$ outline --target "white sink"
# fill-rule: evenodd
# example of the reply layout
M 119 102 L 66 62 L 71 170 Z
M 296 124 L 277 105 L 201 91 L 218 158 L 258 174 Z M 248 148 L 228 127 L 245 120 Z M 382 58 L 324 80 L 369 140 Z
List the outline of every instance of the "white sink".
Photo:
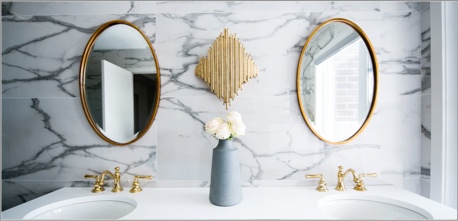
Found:
M 367 195 L 363 193 L 359 194 L 349 194 L 335 195 L 323 198 L 318 203 L 319 209 L 337 219 L 345 219 L 349 220 L 360 219 L 372 220 L 376 219 L 391 220 L 410 219 L 419 220 L 434 219 L 428 212 L 421 208 L 406 202 L 384 197 Z
M 43 219 L 47 220 L 54 219 L 118 219 L 125 216 L 133 211 L 137 205 L 136 201 L 128 197 L 112 196 L 87 196 L 85 197 L 81 197 L 64 200 L 49 204 L 36 209 L 25 215 L 24 219 Z

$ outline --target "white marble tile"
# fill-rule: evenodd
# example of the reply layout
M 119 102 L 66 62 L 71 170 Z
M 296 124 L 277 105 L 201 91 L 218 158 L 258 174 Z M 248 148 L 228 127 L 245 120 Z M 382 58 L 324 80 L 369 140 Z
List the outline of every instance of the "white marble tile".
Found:
M 422 104 L 421 111 L 422 115 L 421 122 L 421 130 L 422 134 L 421 139 L 421 195 L 429 198 L 429 184 L 431 165 L 431 94 L 431 48 L 430 19 L 430 14 L 429 3 L 421 13 L 421 62 Z M 426 4 L 422 4 L 422 6 Z
M 403 102 L 403 104 L 398 104 L 402 110 L 398 110 L 398 114 L 400 112 L 404 113 L 403 115 L 399 115 L 398 124 L 407 125 L 403 128 L 404 130 L 398 134 L 398 142 L 401 143 L 402 154 L 403 169 L 404 173 L 408 173 L 405 176 L 409 177 L 414 176 L 419 178 L 421 171 L 421 130 L 418 128 L 421 128 L 421 108 L 421 97 L 417 96 L 408 97 L 403 98 L 398 102 Z
M 296 89 L 296 75 L 299 56 L 306 39 L 317 25 L 331 18 L 340 17 L 347 18 L 359 24 L 368 34 L 376 48 L 380 48 L 380 29 L 376 28 L 381 22 L 381 14 L 364 12 L 350 13 L 344 12 L 308 13 L 290 13 L 274 12 L 267 14 L 259 12 L 239 12 L 228 14 L 219 14 L 215 13 L 209 14 L 198 13 L 190 14 L 158 14 L 158 24 L 157 29 L 160 34 L 157 39 L 157 52 L 160 56 L 160 64 L 162 72 L 162 89 L 161 93 L 163 97 L 184 96 L 212 96 L 205 82 L 195 76 L 195 68 L 200 57 L 205 56 L 210 46 L 225 27 L 237 35 L 245 46 L 248 53 L 252 55 L 260 71 L 259 76 L 245 84 L 239 96 L 268 96 L 283 95 L 290 93 Z M 211 25 L 204 21 L 212 20 Z
M 379 57 L 380 61 L 379 71 L 381 75 L 390 75 L 380 79 L 380 95 L 389 97 L 399 95 L 420 94 L 421 89 L 420 60 L 420 38 L 418 34 L 420 31 L 419 23 L 420 19 L 419 13 L 384 13 L 382 28 L 382 44 L 381 53 Z M 390 101 L 381 97 L 380 102 Z
M 88 15 L 117 14 L 135 14 L 156 13 L 156 2 L 152 1 L 79 1 L 71 2 L 2 2 L 2 15 L 18 15 L 22 16 L 35 15 Z
M 156 125 L 153 125 L 146 135 L 135 144 L 123 147 L 112 146 L 97 136 L 87 122 L 82 109 L 79 98 L 33 98 L 31 99 L 3 99 L 3 117 L 2 126 L 4 135 L 2 144 L 3 152 L 2 175 L 3 179 L 34 180 L 83 180 L 83 173 L 97 173 L 119 166 L 123 174 L 145 174 L 156 175 L 156 147 L 157 137 Z
M 241 112 L 248 129 L 246 135 L 233 141 L 239 152 L 243 186 L 314 186 L 318 180 L 303 178 L 307 173 L 323 173 L 329 185 L 335 185 L 337 166 L 352 168 L 359 172 L 377 172 L 378 178 L 366 178 L 365 183 L 387 183 L 419 193 L 424 191 L 420 179 L 421 169 L 425 168 L 422 149 L 427 133 L 420 131 L 427 117 L 424 85 L 426 61 L 426 24 L 420 22 L 421 15 L 415 2 L 312 2 L 308 1 L 220 2 L 135 2 L 86 2 L 56 3 L 3 3 L 4 15 L 14 11 L 22 15 L 55 15 L 51 16 L 4 16 L 2 24 L 3 135 L 3 166 L 2 177 L 4 181 L 3 204 L 10 207 L 66 185 L 87 185 L 92 182 L 81 178 L 84 173 L 97 173 L 117 166 L 121 166 L 123 182 L 131 183 L 133 175 L 154 175 L 154 181 L 144 182 L 145 186 L 209 186 L 212 151 L 218 142 L 203 131 L 203 124 L 215 116 L 223 116 L 228 112 L 221 101 L 209 91 L 208 86 L 194 75 L 194 69 L 200 57 L 205 55 L 210 45 L 225 27 L 236 33 L 260 68 L 260 75 L 246 84 L 229 109 Z M 296 67 L 303 44 L 315 27 L 325 20 L 336 17 L 348 18 L 359 25 L 369 37 L 376 51 L 380 66 L 379 97 L 375 113 L 365 131 L 353 141 L 344 145 L 327 145 L 316 137 L 306 126 L 298 107 L 296 93 Z M 124 19 L 135 22 L 148 36 L 155 47 L 161 69 L 162 97 L 156 120 L 144 138 L 126 147 L 112 147 L 97 136 L 87 122 L 79 100 L 78 82 L 79 64 L 84 47 L 93 31 L 101 24 L 114 19 Z M 40 7 L 46 4 L 52 4 L 49 8 Z M 38 5 L 35 12 L 30 10 Z
M 205 13 L 224 12 L 233 11 L 232 7 L 233 7 L 239 4 L 243 4 L 243 2 L 239 2 L 217 1 L 157 1 L 157 12 L 160 13 L 196 13 L 194 12 Z
M 337 175 L 338 167 L 342 165 L 344 172 L 350 168 L 355 170 L 357 174 L 364 173 L 375 173 L 380 174 L 380 170 L 378 167 L 380 164 L 379 160 L 375 159 L 370 159 L 366 158 L 367 154 L 373 152 L 380 152 L 380 149 L 376 145 L 366 144 L 354 144 L 353 143 L 349 144 L 336 146 L 327 146 L 324 151 L 326 159 L 321 165 L 317 166 L 317 170 L 308 172 L 306 173 L 322 173 L 325 177 L 329 185 L 335 185 L 337 182 Z M 378 178 L 372 180 L 373 178 L 367 178 L 373 181 L 370 182 L 380 183 Z M 373 166 L 369 165 L 365 160 L 372 160 Z M 352 179 L 351 175 L 344 180 L 351 181 Z M 299 177 L 295 178 L 298 179 Z
M 422 82 L 422 95 L 430 95 L 431 93 L 431 39 L 431 35 L 430 30 L 431 32 L 430 17 L 430 9 L 428 8 L 421 12 L 421 73 L 422 79 L 421 84 Z
M 253 98 L 243 97 L 233 103 L 229 110 L 236 110 L 241 113 L 247 128 L 247 134 L 234 141 L 235 145 L 239 150 L 243 174 L 243 179 L 279 179 L 283 177 L 268 169 L 277 165 L 285 165 L 275 170 L 282 170 L 281 174 L 290 173 L 293 169 L 280 159 L 276 160 L 276 155 L 289 156 L 300 155 L 304 156 L 319 151 L 319 145 L 312 145 L 311 142 L 318 144 L 323 143 L 309 133 L 304 123 L 298 109 L 290 109 L 289 105 L 293 106 L 296 98 L 292 97 L 257 97 Z M 209 178 L 212 149 L 217 145 L 217 140 L 209 136 L 203 129 L 204 123 L 214 117 L 219 116 L 224 116 L 227 112 L 222 104 L 218 105 L 216 97 L 189 97 L 185 98 L 162 98 L 158 118 L 158 125 L 160 125 L 158 147 L 158 158 L 159 178 L 167 180 L 172 179 L 196 179 L 205 180 Z M 274 162 L 267 163 L 260 158 L 273 158 Z M 181 127 L 171 122 L 179 122 L 187 127 Z M 304 144 L 309 144 L 308 148 L 303 148 Z
M 428 10 L 429 10 L 430 6 L 430 2 L 422 2 L 420 3 L 421 5 L 421 11 Z
M 124 19 L 135 24 L 147 35 L 152 43 L 155 39 L 155 15 L 89 15 L 87 16 L 54 16 L 26 17 L 7 16 L 2 18 L 3 32 L 2 50 L 3 96 L 8 98 L 17 97 L 79 97 L 78 78 L 81 58 L 88 40 L 95 30 L 102 24 L 111 20 Z
M 323 173 L 328 177 L 334 178 L 338 165 L 345 165 L 361 172 L 377 172 L 381 169 L 368 166 L 382 160 L 376 158 L 379 147 L 375 144 L 362 143 L 339 146 L 327 146 L 310 132 L 300 114 L 294 97 L 243 97 L 236 101 L 230 109 L 239 111 L 242 115 L 247 126 L 247 135 L 234 141 L 235 145 L 239 150 L 239 154 L 242 167 L 242 177 L 244 181 L 257 180 L 303 180 L 306 173 Z M 218 142 L 203 131 L 203 126 L 205 122 L 216 116 L 224 116 L 226 112 L 223 105 L 212 104 L 218 99 L 211 97 L 188 97 L 184 98 L 162 98 L 158 120 L 158 125 L 160 125 L 158 147 L 158 175 L 160 180 L 209 180 L 211 161 L 211 152 Z M 188 127 L 178 127 L 171 122 L 172 119 Z M 364 161 L 367 155 L 371 155 L 375 158 Z
M 422 134 L 421 139 L 421 174 L 423 179 L 429 179 L 430 175 L 431 163 L 431 95 L 422 96 L 422 107 L 421 112 L 422 116 L 421 121 L 421 130 Z
M 370 123 L 363 134 L 361 140 L 379 145 L 380 151 L 367 155 L 365 159 L 369 162 L 377 162 L 369 165 L 377 166 L 381 173 L 379 179 L 383 179 L 398 186 L 402 187 L 403 174 L 418 174 L 420 170 L 420 142 L 421 134 L 420 130 L 421 108 L 421 104 L 419 62 L 415 62 L 419 57 L 420 51 L 417 49 L 419 45 L 419 41 L 415 41 L 418 37 L 418 27 L 415 27 L 418 23 L 415 18 L 419 14 L 409 14 L 404 20 L 394 16 L 385 14 L 383 21 L 383 36 L 381 40 L 382 49 L 379 58 L 380 65 L 379 86 L 379 90 L 377 103 L 374 115 Z M 402 32 L 390 30 L 391 29 L 400 29 L 412 22 L 412 32 Z M 405 45 L 407 41 L 417 42 L 417 46 L 413 43 Z M 409 70 L 409 72 L 403 72 L 403 70 Z
M 418 34 L 420 31 L 420 17 L 421 13 L 414 12 L 410 13 L 406 12 L 393 12 L 389 13 L 383 13 L 382 36 L 384 46 L 383 49 L 387 54 L 386 58 L 392 58 L 403 55 L 402 52 L 411 54 L 418 53 L 418 50 L 421 40 L 420 36 Z M 385 44 L 385 42 L 396 42 L 396 44 Z
M 421 9 L 421 3 L 423 2 L 405 1 L 380 1 L 380 5 L 381 11 L 386 12 L 419 12 Z
M 380 11 L 380 2 L 376 1 L 299 1 L 157 1 L 157 11 L 160 13 L 214 13 L 237 12 L 249 11 L 252 12 L 279 12 L 277 11 L 286 12 L 307 12 L 330 11 Z
M 403 187 L 404 189 L 409 191 L 420 195 L 421 189 L 420 179 L 419 178 L 416 178 L 412 179 L 405 179 L 404 182 Z
M 363 134 L 362 140 L 379 145 L 380 151 L 368 154 L 365 159 L 371 167 L 378 167 L 381 176 L 377 178 L 395 184 L 402 183 L 403 174 L 420 174 L 420 145 L 421 131 L 419 130 L 420 126 L 421 112 L 421 103 L 420 96 L 412 95 L 398 95 L 392 97 L 384 96 L 379 99 L 375 113 Z M 382 78 L 388 76 L 382 74 Z M 379 102 L 384 98 L 385 102 Z
M 421 182 L 421 186 L 420 195 L 421 195 L 427 198 L 430 198 L 430 182 L 429 180 L 421 179 L 420 184 Z
M 304 176 L 300 179 L 296 180 L 258 180 L 242 181 L 241 183 L 243 187 L 316 187 L 319 180 L 315 179 L 306 179 Z M 151 181 L 145 180 L 139 180 L 142 187 L 169 187 L 167 188 L 174 187 L 210 187 L 210 180 L 155 180 Z M 366 185 L 373 185 L 369 179 L 366 183 Z M 329 183 L 329 185 L 334 185 L 334 183 Z M 387 185 L 386 183 L 382 185 Z
M 381 3 L 380 1 L 334 1 L 332 2 L 331 3 L 331 8 L 327 8 L 324 10 L 329 11 L 335 11 L 333 10 L 342 11 L 371 11 L 375 12 L 376 11 L 380 11 Z M 305 2 L 303 2 L 304 6 L 303 10 L 308 10 L 309 5 Z
M 389 181 L 388 182 L 396 187 L 402 188 L 417 194 L 420 194 L 421 189 L 420 178 L 418 175 L 408 175 L 405 173 L 399 173 L 392 171 L 385 171 L 383 174 L 385 179 Z

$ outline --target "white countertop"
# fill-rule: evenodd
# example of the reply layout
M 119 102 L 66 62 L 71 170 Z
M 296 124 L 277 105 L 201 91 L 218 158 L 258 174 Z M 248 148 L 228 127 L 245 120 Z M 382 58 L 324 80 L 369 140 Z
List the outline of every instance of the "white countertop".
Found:
M 382 197 L 396 199 L 422 208 L 436 219 L 457 219 L 457 210 L 453 209 L 413 193 L 391 186 L 367 186 L 368 192 L 359 192 L 347 187 L 347 192 L 339 192 L 328 186 L 329 192 L 317 192 L 313 187 L 243 187 L 243 199 L 240 204 L 230 207 L 221 207 L 211 204 L 209 200 L 209 188 L 145 188 L 139 193 L 129 193 L 128 188 L 119 193 L 110 193 L 111 187 L 107 187 L 103 193 L 90 193 L 91 188 L 79 188 L 73 187 L 63 188 L 18 206 L 2 212 L 2 219 L 21 219 L 29 212 L 48 204 L 77 197 L 101 195 L 106 196 L 122 196 L 134 199 L 137 203 L 137 207 L 129 214 L 120 219 L 177 220 L 294 220 L 317 219 L 335 219 L 318 208 L 318 201 L 327 196 L 342 196 L 346 195 Z

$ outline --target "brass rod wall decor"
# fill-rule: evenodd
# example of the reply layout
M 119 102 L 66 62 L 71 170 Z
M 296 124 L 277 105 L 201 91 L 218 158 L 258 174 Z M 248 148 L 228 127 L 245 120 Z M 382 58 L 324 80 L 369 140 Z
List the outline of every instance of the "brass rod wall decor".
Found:
M 207 56 L 200 59 L 195 71 L 196 76 L 201 78 L 209 85 L 211 90 L 219 99 L 223 101 L 227 110 L 231 101 L 233 101 L 239 90 L 243 89 L 243 84 L 247 82 L 258 75 L 258 68 L 249 54 L 245 52 L 245 49 L 235 34 L 229 34 L 228 28 L 225 28 L 223 33 L 220 34 L 208 51 Z

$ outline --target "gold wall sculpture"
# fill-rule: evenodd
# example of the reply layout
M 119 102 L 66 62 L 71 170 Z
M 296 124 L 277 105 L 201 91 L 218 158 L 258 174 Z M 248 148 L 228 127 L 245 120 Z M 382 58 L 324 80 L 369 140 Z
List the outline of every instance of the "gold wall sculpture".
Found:
M 223 101 L 227 109 L 231 102 L 243 87 L 242 85 L 258 75 L 258 68 L 249 54 L 245 52 L 245 48 L 235 34 L 229 34 L 228 30 L 226 27 L 223 33 L 217 38 L 210 48 L 206 57 L 202 57 L 196 67 L 195 72 L 196 76 L 202 78 L 210 86 L 211 90 L 219 99 Z

